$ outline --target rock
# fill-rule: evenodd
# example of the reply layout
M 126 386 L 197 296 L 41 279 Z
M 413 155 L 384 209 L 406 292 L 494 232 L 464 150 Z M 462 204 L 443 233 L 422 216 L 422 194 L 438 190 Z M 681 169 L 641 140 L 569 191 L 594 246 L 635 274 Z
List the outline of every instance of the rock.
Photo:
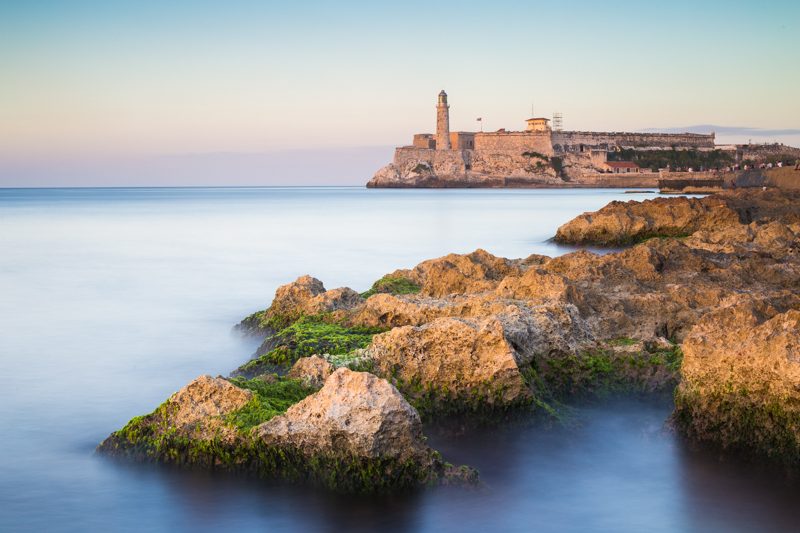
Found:
M 469 254 L 452 254 L 386 275 L 372 290 L 370 297 L 357 299 L 344 289 L 339 293 L 315 289 L 311 295 L 295 299 L 288 313 L 313 309 L 335 309 L 337 323 L 347 328 L 367 328 L 370 334 L 383 329 L 358 356 L 358 368 L 368 368 L 393 382 L 425 416 L 437 416 L 448 410 L 479 412 L 532 403 L 545 409 L 550 400 L 611 390 L 657 391 L 674 385 L 679 361 L 676 346 L 710 313 L 752 297 L 782 312 L 800 307 L 800 247 L 799 196 L 747 192 L 727 193 L 701 199 L 672 198 L 645 202 L 612 203 L 600 212 L 577 218 L 575 235 L 593 239 L 599 235 L 618 241 L 631 241 L 661 233 L 682 235 L 693 231 L 690 237 L 650 239 L 620 251 L 601 255 L 582 250 L 553 259 L 538 255 L 516 260 L 497 257 L 481 249 Z M 350 361 L 350 353 L 342 350 L 341 360 Z
M 427 446 L 418 414 L 391 384 L 375 376 L 342 368 L 329 376 L 320 390 L 308 396 L 308 391 L 297 391 L 293 382 L 272 378 L 263 382 L 258 379 L 235 382 L 248 390 L 220 378 L 201 377 L 177 392 L 151 414 L 133 419 L 122 429 L 112 434 L 97 449 L 103 453 L 143 460 L 255 474 L 264 477 L 320 485 L 337 491 L 356 492 L 390 491 L 433 483 L 475 482 L 477 475 L 469 466 L 456 469 L 442 462 L 440 455 Z M 285 399 L 293 396 L 296 401 L 282 414 L 274 413 Z
M 281 447 L 291 447 L 309 458 L 321 455 L 375 459 L 390 458 L 401 462 L 412 461 L 422 468 L 429 468 L 432 460 L 430 448 L 425 444 L 419 415 L 390 383 L 371 374 L 340 368 L 328 377 L 321 390 L 289 408 L 287 412 L 255 428 L 253 433 L 266 444 Z
M 296 361 L 288 373 L 289 377 L 302 380 L 308 386 L 315 388 L 320 388 L 328 377 L 333 373 L 334 369 L 333 365 L 322 357 L 316 356 L 302 357 Z
M 565 302 L 578 300 L 579 296 L 565 277 L 558 274 L 549 272 L 541 268 L 530 268 L 520 276 L 507 275 L 497 286 L 495 293 L 502 298 L 506 298 L 540 302 L 555 301 Z
M 420 280 L 421 290 L 420 295 L 439 297 L 455 293 L 474 293 L 491 290 L 507 275 L 512 272 L 518 272 L 519 268 L 510 260 L 497 257 L 479 248 L 474 252 L 465 255 L 453 254 L 420 263 L 413 271 L 416 279 Z
M 324 293 L 325 289 L 323 283 L 319 280 L 308 275 L 305 275 L 298 278 L 294 282 L 281 286 L 277 289 L 273 300 L 270 306 L 266 311 L 266 317 L 296 316 L 304 312 L 308 305 L 319 295 Z
M 750 297 L 740 297 L 734 303 L 704 316 L 692 329 L 683 344 L 682 380 L 676 392 L 675 422 L 679 429 L 694 440 L 712 443 L 723 449 L 755 453 L 795 466 L 800 466 L 800 309 L 783 310 L 766 301 Z
M 370 348 L 378 373 L 392 378 L 404 393 L 422 404 L 429 399 L 438 404 L 450 404 L 454 410 L 464 410 L 471 401 L 474 407 L 501 407 L 528 402 L 533 398 L 517 363 L 517 355 L 504 335 L 502 324 L 496 318 L 488 318 L 480 321 L 454 318 L 439 318 L 419 327 L 411 326 L 399 327 L 375 337 Z M 438 410 L 443 405 L 429 406 Z
M 585 213 L 558 228 L 555 239 L 561 243 L 611 245 L 628 244 L 653 237 L 687 236 L 700 229 L 724 226 L 739 223 L 739 218 L 736 212 L 728 207 L 721 199 L 714 196 L 700 199 L 683 197 L 665 198 L 644 201 L 612 202 L 595 213 Z
M 222 422 L 222 417 L 241 408 L 253 399 L 253 392 L 235 386 L 223 378 L 215 378 L 205 375 L 197 378 L 174 394 L 151 414 L 133 420 L 126 427 L 107 438 L 98 448 L 103 453 L 129 455 L 141 458 L 159 455 L 158 440 L 165 434 L 187 438 L 197 441 L 206 441 L 216 438 L 229 443 L 235 439 L 235 431 Z
M 326 290 L 321 281 L 308 275 L 300 277 L 293 282 L 279 287 L 269 308 L 263 311 L 258 312 L 246 318 L 239 324 L 238 328 L 248 334 L 269 335 L 289 325 L 304 315 L 317 315 L 330 312 L 334 317 L 340 316 L 346 311 L 362 304 L 363 300 L 359 294 L 350 288 L 341 288 Z

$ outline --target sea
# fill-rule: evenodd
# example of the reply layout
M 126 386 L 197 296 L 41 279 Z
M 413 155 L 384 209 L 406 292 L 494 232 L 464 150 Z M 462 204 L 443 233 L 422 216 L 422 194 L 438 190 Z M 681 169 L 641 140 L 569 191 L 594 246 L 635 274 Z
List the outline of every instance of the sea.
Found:
M 558 226 L 584 211 L 596 210 L 611 201 L 652 198 L 654 193 L 628 194 L 620 190 L 375 190 L 342 187 L 296 188 L 148 188 L 0 189 L 0 532 L 122 531 L 475 532 L 496 531 L 589 532 L 698 531 L 798 531 L 800 527 L 800 485 L 778 472 L 686 444 L 666 424 L 672 408 L 670 398 L 618 398 L 575 407 L 569 424 L 557 425 L 531 420 L 452 432 L 428 427 L 429 442 L 451 462 L 474 465 L 484 481 L 480 488 L 441 487 L 384 496 L 337 495 L 314 489 L 224 474 L 115 460 L 94 453 L 98 443 L 134 416 L 150 412 L 172 393 L 200 374 L 225 375 L 251 357 L 257 341 L 240 338 L 231 328 L 246 315 L 268 306 L 276 288 L 306 273 L 321 279 L 327 288 L 347 286 L 362 292 L 385 273 L 452 252 L 467 253 L 479 248 L 511 259 L 535 253 L 554 256 L 574 250 L 551 242 Z

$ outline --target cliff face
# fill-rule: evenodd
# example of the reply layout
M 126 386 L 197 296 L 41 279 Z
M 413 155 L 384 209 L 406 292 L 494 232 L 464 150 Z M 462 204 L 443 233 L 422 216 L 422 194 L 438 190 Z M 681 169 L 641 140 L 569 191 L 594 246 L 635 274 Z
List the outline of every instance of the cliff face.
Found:
M 597 174 L 590 178 L 584 177 L 584 173 L 598 170 L 587 155 L 579 154 L 565 154 L 555 157 L 550 150 L 545 153 L 522 149 L 508 150 L 504 149 L 490 150 L 439 150 L 410 147 L 397 148 L 393 162 L 379 170 L 366 186 L 372 188 L 416 188 L 539 187 L 606 186 L 610 183 L 617 183 L 622 187 L 655 186 L 655 178 L 650 176 Z
M 456 187 L 503 187 L 518 184 L 557 186 L 564 181 L 557 176 L 549 157 L 542 154 L 526 153 L 519 151 L 500 150 L 491 152 L 467 150 L 439 150 L 412 148 L 397 148 L 393 163 L 379 170 L 369 182 L 366 187 L 404 188 L 409 187 L 437 187 L 441 188 Z

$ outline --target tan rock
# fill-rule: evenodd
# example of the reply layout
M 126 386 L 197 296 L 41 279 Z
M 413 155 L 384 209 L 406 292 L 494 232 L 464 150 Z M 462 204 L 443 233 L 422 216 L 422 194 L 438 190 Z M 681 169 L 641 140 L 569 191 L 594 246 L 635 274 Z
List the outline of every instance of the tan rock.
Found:
M 491 290 L 508 274 L 519 270 L 518 266 L 508 259 L 497 257 L 481 249 L 466 255 L 453 254 L 421 263 L 414 269 L 417 279 L 421 280 L 421 295 L 439 297 L 455 293 L 476 293 Z
M 355 372 L 345 368 L 340 368 L 327 378 L 321 390 L 289 408 L 286 413 L 254 428 L 255 435 L 269 445 L 293 448 L 310 457 L 322 454 L 347 457 L 352 456 L 360 458 L 389 458 L 414 461 L 422 464 L 430 461 L 430 449 L 425 444 L 419 415 L 390 383 L 369 373 Z
M 288 373 L 289 377 L 302 380 L 309 387 L 317 388 L 322 387 L 325 381 L 334 371 L 334 366 L 329 362 L 321 357 L 315 355 L 308 357 L 302 357 L 296 361 Z
M 363 303 L 363 300 L 358 293 L 349 288 L 341 288 L 326 290 L 322 282 L 315 278 L 305 275 L 292 282 L 278 288 L 272 303 L 265 313 L 265 319 L 276 318 L 278 324 L 285 325 L 286 319 L 294 319 L 302 315 L 314 315 L 324 313 L 334 313 L 349 310 Z
M 375 337 L 370 348 L 378 373 L 394 378 L 405 393 L 415 397 L 430 392 L 441 398 L 457 400 L 469 397 L 481 398 L 487 406 L 501 406 L 530 400 L 530 392 L 517 364 L 517 355 L 504 335 L 502 323 L 495 318 L 487 318 L 479 321 L 453 318 L 440 318 L 419 327 L 409 326 L 399 327 Z
M 705 315 L 692 329 L 683 344 L 682 381 L 677 390 L 675 419 L 679 428 L 696 440 L 712 442 L 724 448 L 758 452 L 800 466 L 800 311 L 796 309 L 783 310 L 762 299 L 740 296 L 733 304 Z
M 625 244 L 653 236 L 669 236 L 688 235 L 700 229 L 724 226 L 739 223 L 739 217 L 735 211 L 729 208 L 723 200 L 714 196 L 700 199 L 683 197 L 669 198 L 658 198 L 653 200 L 620 202 L 612 202 L 598 211 L 584 214 L 561 226 L 557 231 L 556 241 L 576 244 L 593 243 L 602 245 Z
M 203 375 L 194 380 L 171 396 L 167 401 L 168 422 L 170 426 L 178 428 L 186 428 L 208 418 L 223 416 L 242 407 L 252 399 L 254 395 L 251 391 L 239 388 L 223 378 L 213 378 L 207 375 Z
M 498 285 L 495 291 L 498 297 L 540 302 L 553 301 L 574 301 L 578 297 L 569 281 L 563 276 L 549 272 L 541 268 L 530 268 L 519 276 L 507 275 Z
M 134 419 L 122 430 L 114 433 L 99 445 L 98 450 L 113 454 L 128 454 L 154 457 L 164 452 L 157 445 L 161 437 L 169 434 L 170 439 L 178 436 L 198 441 L 214 440 L 231 445 L 237 438 L 236 430 L 225 423 L 224 417 L 244 406 L 254 398 L 251 391 L 242 389 L 221 378 L 215 378 L 205 375 L 197 378 L 171 396 L 152 413 Z

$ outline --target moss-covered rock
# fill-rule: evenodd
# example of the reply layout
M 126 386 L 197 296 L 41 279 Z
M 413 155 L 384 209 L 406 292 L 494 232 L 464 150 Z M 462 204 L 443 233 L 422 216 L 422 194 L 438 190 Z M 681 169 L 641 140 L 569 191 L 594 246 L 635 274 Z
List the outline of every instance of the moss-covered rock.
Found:
M 784 312 L 764 301 L 744 297 L 735 303 L 707 315 L 690 332 L 683 344 L 682 380 L 676 391 L 674 421 L 679 430 L 693 440 L 712 444 L 726 450 L 761 455 L 800 469 L 800 311 L 791 309 Z
M 460 470 L 448 468 L 437 453 L 426 446 L 418 414 L 389 383 L 370 374 L 341 369 L 329 377 L 317 393 L 299 381 L 280 377 L 226 380 L 204 376 L 192 382 L 172 396 L 151 414 L 133 419 L 123 428 L 110 436 L 97 448 L 102 453 L 149 461 L 254 474 L 259 476 L 313 484 L 339 491 L 369 492 L 395 490 L 468 477 Z
M 368 346 L 375 335 L 386 329 L 378 327 L 350 326 L 337 322 L 331 314 L 326 315 L 302 316 L 275 333 L 268 335 L 257 351 L 257 357 L 241 366 L 234 373 L 235 375 L 252 376 L 267 372 L 288 370 L 298 359 L 309 356 L 326 354 L 335 355 L 343 355 Z
M 406 277 L 398 275 L 387 275 L 374 282 L 370 289 L 360 295 L 364 298 L 368 298 L 374 294 L 385 293 L 396 295 L 405 294 L 414 294 L 419 292 L 421 287 L 412 280 Z

